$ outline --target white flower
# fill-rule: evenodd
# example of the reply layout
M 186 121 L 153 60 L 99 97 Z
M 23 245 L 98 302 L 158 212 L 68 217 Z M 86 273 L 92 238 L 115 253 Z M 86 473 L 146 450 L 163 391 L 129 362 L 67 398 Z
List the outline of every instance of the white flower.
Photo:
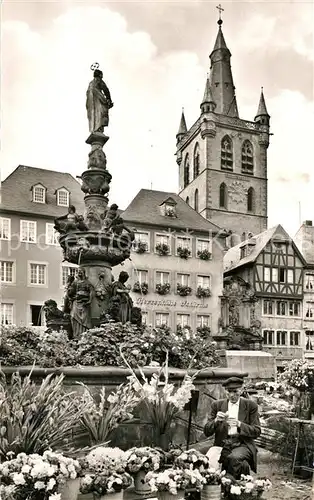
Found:
M 246 493 L 250 493 L 254 488 L 254 483 L 250 482 L 248 482 L 245 487 L 245 491 Z
M 26 473 L 26 474 L 30 472 L 31 468 L 29 465 L 26 464 L 22 466 L 21 471 L 22 473 Z
M 49 496 L 49 500 L 61 500 L 61 494 L 55 493 Z
M 52 490 L 56 483 L 56 480 L 54 478 L 50 478 L 47 485 L 47 491 Z
M 34 485 L 34 488 L 38 490 L 45 489 L 46 487 L 45 482 L 41 481 L 36 481 Z
M 13 481 L 15 485 L 24 485 L 26 482 L 23 474 L 21 473 L 14 473 L 13 476 Z
M 241 492 L 241 487 L 239 486 L 232 485 L 230 489 L 230 493 L 235 495 L 239 495 L 240 497 L 242 490 Z

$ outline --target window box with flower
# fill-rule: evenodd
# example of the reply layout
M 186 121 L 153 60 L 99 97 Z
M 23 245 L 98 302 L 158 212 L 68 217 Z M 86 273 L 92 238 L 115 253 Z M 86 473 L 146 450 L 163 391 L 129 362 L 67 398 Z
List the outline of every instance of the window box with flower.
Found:
M 142 254 L 148 251 L 148 246 L 147 242 L 139 240 L 137 241 L 135 241 L 133 246 L 136 253 Z
M 177 283 L 177 293 L 181 296 L 187 296 L 191 294 L 192 290 L 192 288 L 190 286 Z
M 197 297 L 202 298 L 207 298 L 211 296 L 211 292 L 210 288 L 203 288 L 205 287 L 198 286 L 197 288 L 196 295 Z
M 148 292 L 148 284 L 145 282 L 140 283 L 139 281 L 136 281 L 133 286 L 132 291 L 136 293 L 140 293 L 144 295 L 146 295 Z
M 167 217 L 176 218 L 176 213 L 175 209 L 171 207 L 167 207 L 165 210 L 165 214 Z
M 205 260 L 206 261 L 211 259 L 212 255 L 210 251 L 206 249 L 202 250 L 198 250 L 197 255 L 201 260 Z
M 155 247 L 156 253 L 160 255 L 160 256 L 164 256 L 169 255 L 170 251 L 170 247 L 168 244 L 164 243 L 157 243 Z
M 165 295 L 169 293 L 171 288 L 170 283 L 163 283 L 165 284 L 158 283 L 160 284 L 156 284 L 156 292 L 160 295 Z
M 191 255 L 191 250 L 187 247 L 178 247 L 177 249 L 177 253 L 180 258 L 184 259 L 188 259 Z

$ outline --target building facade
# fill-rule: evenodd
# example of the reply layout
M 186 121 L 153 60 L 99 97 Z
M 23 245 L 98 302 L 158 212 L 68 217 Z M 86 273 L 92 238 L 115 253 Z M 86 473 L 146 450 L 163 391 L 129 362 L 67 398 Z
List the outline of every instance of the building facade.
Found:
M 195 123 L 188 129 L 183 112 L 177 136 L 177 162 L 179 166 L 179 193 L 182 198 L 204 217 L 234 234 L 233 243 L 240 242 L 240 238 L 243 233 L 259 234 L 267 228 L 267 150 L 269 143 L 269 131 L 270 117 L 267 110 L 263 93 L 261 93 L 257 113 L 253 121 L 245 120 L 239 117 L 231 66 L 231 54 L 225 42 L 220 19 L 216 41 L 210 56 L 210 71 L 205 86 L 204 96 L 200 106 L 201 112 Z
M 255 315 L 260 325 L 260 330 L 263 340 L 263 349 L 268 351 L 276 357 L 277 367 L 281 367 L 284 361 L 302 357 L 305 349 L 306 342 L 303 325 L 303 303 L 304 295 L 303 272 L 305 261 L 297 246 L 282 227 L 279 225 L 255 236 L 228 250 L 224 259 L 224 277 L 239 277 L 251 287 L 257 300 L 255 307 Z
M 82 195 L 79 184 L 70 174 L 24 166 L 20 166 L 2 182 L 1 191 L 0 218 L 0 261 L 1 293 L 0 324 L 5 325 L 9 324 L 41 326 L 44 322 L 44 318 L 42 308 L 44 301 L 51 298 L 57 301 L 58 305 L 62 303 L 65 284 L 68 274 L 76 272 L 77 267 L 62 261 L 62 252 L 57 240 L 57 235 L 54 230 L 54 218 L 66 214 L 70 205 L 74 205 L 79 214 L 83 212 Z
M 120 266 L 114 268 L 113 273 L 116 279 L 121 270 L 125 270 L 130 274 L 131 296 L 135 305 L 142 308 L 143 321 L 154 326 L 167 325 L 172 328 L 189 326 L 193 331 L 198 327 L 208 327 L 214 335 L 219 329 L 220 307 L 223 277 L 223 257 L 225 249 L 225 235 L 219 228 L 199 215 L 176 194 L 149 190 L 141 190 L 122 215 L 127 225 L 135 229 L 135 239 L 131 259 Z
M 311 359 L 314 363 L 314 229 L 312 221 L 306 220 L 301 226 L 296 234 L 294 239 L 305 260 L 304 273 L 304 287 L 303 310 L 303 327 L 305 335 L 305 359 Z

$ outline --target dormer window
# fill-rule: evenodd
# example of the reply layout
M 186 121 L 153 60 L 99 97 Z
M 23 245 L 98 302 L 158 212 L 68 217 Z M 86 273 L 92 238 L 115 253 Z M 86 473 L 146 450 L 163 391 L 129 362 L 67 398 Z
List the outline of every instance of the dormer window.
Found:
M 46 188 L 40 184 L 33 186 L 32 190 L 33 192 L 33 202 L 38 203 L 45 203 L 45 196 Z
M 69 191 L 66 189 L 64 188 L 60 188 L 62 189 L 57 190 L 57 204 L 58 206 L 69 207 Z
M 176 210 L 176 202 L 173 198 L 169 198 L 163 202 L 160 206 L 162 214 L 163 215 L 168 217 L 173 218 L 177 217 Z

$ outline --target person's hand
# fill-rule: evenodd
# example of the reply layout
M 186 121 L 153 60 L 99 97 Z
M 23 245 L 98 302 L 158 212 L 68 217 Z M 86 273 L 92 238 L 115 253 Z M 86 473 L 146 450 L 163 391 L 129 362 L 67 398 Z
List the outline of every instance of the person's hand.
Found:
M 222 422 L 226 420 L 227 416 L 227 414 L 223 412 L 219 411 L 218 410 L 215 420 L 215 422 Z

